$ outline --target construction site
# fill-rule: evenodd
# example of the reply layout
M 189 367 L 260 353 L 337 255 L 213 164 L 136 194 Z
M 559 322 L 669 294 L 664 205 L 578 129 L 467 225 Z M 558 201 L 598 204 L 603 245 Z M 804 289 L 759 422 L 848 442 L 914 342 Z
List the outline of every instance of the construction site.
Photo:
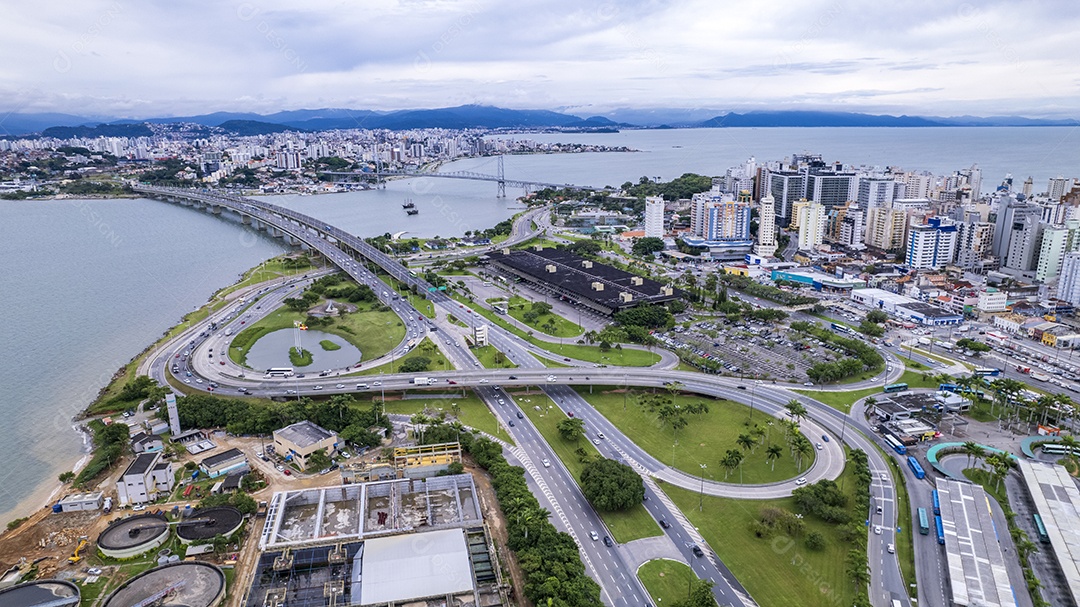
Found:
M 260 543 L 261 554 L 243 605 L 250 607 L 321 607 L 382 605 L 391 604 L 424 606 L 493 606 L 506 604 L 506 589 L 493 556 L 494 548 L 483 521 L 472 476 L 463 474 L 422 479 L 400 479 L 276 493 L 270 503 Z

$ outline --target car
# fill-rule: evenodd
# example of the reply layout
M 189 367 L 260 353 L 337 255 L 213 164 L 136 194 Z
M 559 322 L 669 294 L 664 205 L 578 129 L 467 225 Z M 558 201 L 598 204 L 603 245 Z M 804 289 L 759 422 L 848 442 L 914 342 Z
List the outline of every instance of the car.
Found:
M 499 405 L 504 405 L 505 403 L 504 399 L 500 398 L 499 397 L 498 401 L 497 401 Z
M 804 485 L 807 483 L 807 479 L 805 477 L 801 477 L 795 481 L 795 484 L 799 486 Z
M 323 386 L 321 385 L 317 385 L 313 387 L 313 390 L 323 390 Z
M 286 468 L 284 471 L 284 473 L 286 476 L 290 476 L 291 475 L 291 471 L 290 470 Z
M 147 506 L 144 504 L 140 504 L 133 507 L 132 510 L 136 512 L 146 510 Z
M 219 364 L 222 366 L 224 366 L 226 364 L 224 360 L 220 361 L 219 360 Z
M 212 392 L 216 389 L 212 386 L 209 386 L 207 389 L 208 391 Z
M 569 357 L 565 357 L 562 359 L 566 362 L 571 362 L 571 359 Z
M 256 451 L 256 457 L 261 458 L 263 457 L 263 452 L 261 451 Z
M 881 505 L 877 505 L 876 508 L 876 513 L 878 514 L 882 514 L 883 512 L 883 508 Z
M 669 529 L 670 525 L 666 520 L 662 519 L 659 522 L 660 526 L 664 529 Z
M 447 380 L 447 383 L 450 385 L 456 385 L 457 383 L 456 381 L 452 380 Z
M 572 418 L 574 417 L 574 413 L 572 411 L 568 411 L 567 413 L 568 417 Z
M 599 540 L 599 536 L 597 532 L 595 531 L 590 531 L 590 536 L 593 541 L 597 541 Z
M 345 385 L 341 383 L 340 383 L 336 385 L 336 389 L 344 389 L 345 387 Z
M 329 473 L 330 472 L 330 468 L 323 468 L 319 473 L 320 475 L 324 475 Z
M 546 468 L 550 467 L 550 463 L 549 459 L 546 458 L 542 460 L 542 463 L 545 468 Z
M 202 384 L 203 382 L 204 381 L 200 378 L 197 378 L 196 381 L 197 384 Z
M 489 380 L 485 378 L 483 378 L 481 379 L 477 382 L 483 384 L 488 383 Z
M 557 381 L 557 377 L 553 375 L 549 375 L 546 379 L 546 381 L 550 382 L 554 382 Z
M 86 570 L 87 574 L 92 575 L 101 575 L 103 570 L 97 567 L 92 567 Z
M 368 384 L 364 383 L 357 383 L 356 385 L 356 389 L 359 390 L 366 389 L 369 387 Z
M 603 542 L 605 546 L 609 547 L 613 546 L 613 542 L 609 536 L 605 535 L 603 538 Z
M 514 427 L 515 425 L 514 421 L 512 420 L 508 420 L 508 424 L 510 427 Z
M 887 366 L 886 369 L 887 372 L 891 372 L 892 371 L 892 367 L 891 366 Z
M 592 441 L 594 445 L 598 445 L 600 444 L 600 440 L 596 438 L 595 437 Z
M 508 379 L 513 380 L 515 380 L 519 378 L 515 375 L 510 375 L 508 378 Z
M 605 439 L 606 438 L 603 432 L 597 432 L 597 438 L 601 439 Z
M 878 525 L 874 527 L 874 533 L 878 535 L 882 534 L 882 527 L 879 525 Z
M 692 548 L 692 552 L 696 557 L 700 558 L 704 556 L 704 552 L 703 551 L 699 546 L 695 545 Z
M 887 547 L 887 551 L 890 555 L 895 553 L 895 545 L 893 544 L 888 544 Z
M 188 384 L 192 383 L 190 378 L 187 378 L 183 381 Z
M 244 394 L 247 395 L 252 395 L 252 392 L 249 390 L 245 389 Z
M 823 450 L 823 446 L 822 443 L 819 442 L 815 444 L 817 450 Z
M 287 389 L 286 392 L 288 394 L 297 394 L 297 391 L 293 389 Z
M 372 386 L 377 387 L 382 385 L 382 382 L 377 380 L 371 383 Z
M 887 473 L 883 472 L 880 475 L 880 480 L 882 481 L 886 481 L 888 480 L 888 476 Z
M 826 442 L 829 442 L 830 440 L 829 436 L 827 435 L 822 435 L 822 439 Z
M 746 390 L 747 388 L 743 385 L 738 385 L 737 388 L 741 390 Z
M 285 470 L 284 466 L 282 465 L 277 465 L 276 467 L 277 471 L 282 472 Z
M 814 386 L 814 383 L 809 381 L 802 384 L 805 386 L 810 387 Z

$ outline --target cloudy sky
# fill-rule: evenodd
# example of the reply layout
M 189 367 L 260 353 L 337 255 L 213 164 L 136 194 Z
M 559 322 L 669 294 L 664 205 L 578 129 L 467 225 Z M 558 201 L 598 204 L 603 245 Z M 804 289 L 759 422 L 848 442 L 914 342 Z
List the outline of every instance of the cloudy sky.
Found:
M 0 4 L 0 112 L 69 112 L 86 116 L 137 117 L 185 115 L 223 110 L 268 113 L 285 109 L 330 107 L 397 109 L 478 103 L 517 108 L 561 109 L 586 116 L 616 108 L 781 109 L 828 109 L 921 115 L 1008 114 L 1080 118 L 1076 36 L 1080 3 L 1070 0 L 1040 2 L 792 0 L 719 1 L 713 0 L 216 0 L 205 1 L 89 0 L 50 2 L 8 0 Z

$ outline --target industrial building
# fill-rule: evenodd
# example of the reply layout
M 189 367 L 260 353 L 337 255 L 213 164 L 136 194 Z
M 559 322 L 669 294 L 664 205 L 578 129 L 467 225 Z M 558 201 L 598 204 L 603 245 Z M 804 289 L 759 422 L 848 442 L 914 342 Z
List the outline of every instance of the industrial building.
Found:
M 103 504 L 103 492 L 93 492 L 91 493 L 81 493 L 69 495 L 59 500 L 54 508 L 55 512 L 59 507 L 59 512 L 68 512 L 91 511 L 100 510 Z
M 248 471 L 249 467 L 247 459 L 243 452 L 236 448 L 233 448 L 221 453 L 206 458 L 201 461 L 199 465 L 200 470 L 211 478 L 215 478 L 235 472 Z
M 71 582 L 60 580 L 40 580 L 5 588 L 0 590 L 0 605 L 7 607 L 74 607 L 79 605 L 81 599 L 80 592 L 77 586 Z
M 903 319 L 923 325 L 935 326 L 960 324 L 964 320 L 963 316 L 940 307 L 905 296 L 874 288 L 853 290 L 851 296 L 852 300 L 870 309 L 879 309 Z
M 220 603 L 225 596 L 226 584 L 225 574 L 217 567 L 205 562 L 194 561 L 190 562 L 176 562 L 160 566 L 137 575 L 123 584 L 106 599 L 102 607 L 144 607 L 148 605 L 154 605 L 158 607 L 214 607 Z
M 1036 510 L 1045 528 L 1046 536 L 1074 602 L 1080 605 L 1080 527 L 1076 524 L 1080 517 L 1080 493 L 1073 479 L 1064 467 L 1056 464 L 1021 459 L 1017 460 L 1025 483 Z
M 98 536 L 97 545 L 100 551 L 106 556 L 119 559 L 125 559 L 140 555 L 161 546 L 169 537 L 169 523 L 163 514 L 150 513 L 115 520 Z
M 940 504 L 941 520 L 944 533 L 948 579 L 953 605 L 978 607 L 990 605 L 1005 607 L 1015 607 L 1016 603 L 1001 548 L 998 542 L 988 498 L 982 486 L 940 477 L 936 482 Z
M 548 292 L 569 302 L 589 308 L 604 315 L 611 315 L 620 310 L 643 304 L 660 304 L 682 298 L 682 292 L 668 285 L 604 264 L 586 259 L 567 251 L 537 247 L 532 250 L 515 250 L 505 249 L 490 254 L 490 263 L 500 270 L 524 281 L 541 291 Z
M 332 457 L 335 452 L 339 439 L 336 433 L 327 430 L 309 421 L 304 420 L 273 432 L 274 443 L 276 452 L 287 460 L 295 463 L 302 469 L 306 469 L 307 460 L 315 451 L 324 450 L 327 457 Z
M 209 540 L 219 535 L 229 537 L 239 530 L 243 522 L 243 514 L 236 508 L 226 506 L 195 510 L 177 525 L 177 535 L 182 543 L 186 545 L 196 541 Z
M 429 607 L 450 605 L 477 606 L 506 605 L 506 587 L 501 580 L 493 546 L 484 526 L 471 475 L 432 477 L 426 480 L 406 479 L 275 493 L 271 500 L 260 544 L 263 551 L 246 595 L 245 607 L 368 607 L 394 605 Z
M 136 457 L 117 481 L 117 488 L 120 506 L 149 503 L 156 500 L 159 492 L 167 493 L 172 489 L 175 481 L 173 465 L 169 462 L 162 460 L 162 452 L 143 452 Z

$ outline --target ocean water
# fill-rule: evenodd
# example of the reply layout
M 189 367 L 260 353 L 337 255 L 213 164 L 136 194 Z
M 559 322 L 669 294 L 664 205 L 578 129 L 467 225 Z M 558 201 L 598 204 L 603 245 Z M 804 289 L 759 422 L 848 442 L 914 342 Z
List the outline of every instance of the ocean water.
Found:
M 0 202 L 0 308 L 4 321 L 0 342 L 0 461 L 17 464 L 0 468 L 0 523 L 43 503 L 60 472 L 69 469 L 85 453 L 82 436 L 74 431 L 71 418 L 88 404 L 115 371 L 218 289 L 233 283 L 241 272 L 284 250 L 280 243 L 237 223 L 186 208 L 144 199 Z M 1037 128 L 799 129 L 716 129 L 627 131 L 609 134 L 555 134 L 521 135 L 516 138 L 631 147 L 640 152 L 510 156 L 504 160 L 507 179 L 593 185 L 616 185 L 645 176 L 667 180 L 687 172 L 716 175 L 752 156 L 761 162 L 804 152 L 820 153 L 825 160 L 946 173 L 978 164 L 983 172 L 983 191 L 991 190 L 1010 172 L 1018 185 L 1031 174 L 1037 191 L 1045 190 L 1048 178 L 1080 173 L 1080 131 L 1070 127 Z M 272 201 L 313 215 L 362 236 L 401 232 L 417 236 L 453 236 L 493 226 L 522 208 L 514 199 L 523 192 L 508 187 L 506 199 L 497 198 L 495 183 L 433 178 L 391 181 L 384 189 L 319 196 L 276 196 Z M 476 158 L 445 164 L 442 171 L 468 170 L 495 175 L 496 158 Z M 400 205 L 410 199 L 421 213 L 407 217 Z

